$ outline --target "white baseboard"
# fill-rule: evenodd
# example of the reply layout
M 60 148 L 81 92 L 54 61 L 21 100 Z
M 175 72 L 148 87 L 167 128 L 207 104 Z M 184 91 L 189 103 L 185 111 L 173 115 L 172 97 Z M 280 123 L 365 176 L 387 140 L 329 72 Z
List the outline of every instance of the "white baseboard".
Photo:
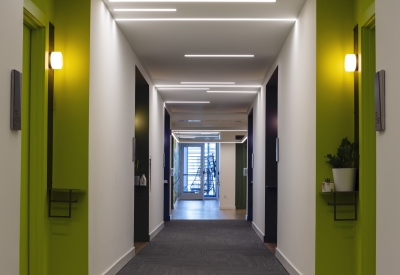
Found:
M 111 266 L 103 275 L 114 275 L 118 273 L 135 255 L 135 247 L 134 247 L 129 251 Z
M 255 232 L 260 239 L 264 242 L 264 235 L 261 231 L 256 225 L 253 221 L 252 223 L 252 227 Z
M 149 234 L 150 236 L 150 242 L 164 227 L 164 220 L 158 227 Z
M 278 259 L 283 266 L 288 272 L 291 275 L 302 275 L 292 264 L 284 255 L 279 249 L 280 248 L 276 248 L 275 253 L 276 258 Z
M 219 209 L 222 210 L 236 210 L 236 207 L 234 206 L 228 206 L 220 205 Z

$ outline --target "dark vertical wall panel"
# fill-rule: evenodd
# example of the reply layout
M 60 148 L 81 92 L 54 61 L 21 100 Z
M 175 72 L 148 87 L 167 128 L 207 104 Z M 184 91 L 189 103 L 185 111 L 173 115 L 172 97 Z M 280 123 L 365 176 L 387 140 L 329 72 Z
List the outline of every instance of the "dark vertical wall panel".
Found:
M 266 87 L 266 127 L 265 150 L 265 232 L 264 241 L 275 243 L 277 240 L 277 200 L 278 182 L 277 178 L 278 174 L 278 169 L 276 159 L 276 139 L 278 136 L 278 88 L 277 84 L 278 76 L 278 69 L 276 69 Z
M 248 188 L 247 199 L 247 220 L 252 222 L 253 218 L 253 167 L 252 169 L 253 153 L 253 111 L 252 109 L 248 116 L 248 153 L 247 166 L 248 170 L 247 183 Z
M 236 162 L 235 189 L 235 203 L 236 209 L 245 209 L 246 207 L 246 178 L 243 174 L 243 168 L 246 168 L 247 145 L 247 140 L 245 143 L 240 143 L 236 144 Z
M 171 135 L 170 122 L 170 116 L 167 110 L 165 109 L 164 131 L 164 221 L 169 221 L 170 219 L 170 209 L 169 205 L 170 193 L 170 154 L 171 150 L 170 145 L 171 144 L 170 139 Z
M 140 71 L 136 67 L 135 86 L 135 127 L 136 149 L 136 161 L 139 161 L 138 176 L 145 174 L 146 178 L 149 179 L 149 86 Z M 134 241 L 139 242 L 145 242 L 149 241 L 149 185 L 145 186 L 135 186 L 134 232 Z

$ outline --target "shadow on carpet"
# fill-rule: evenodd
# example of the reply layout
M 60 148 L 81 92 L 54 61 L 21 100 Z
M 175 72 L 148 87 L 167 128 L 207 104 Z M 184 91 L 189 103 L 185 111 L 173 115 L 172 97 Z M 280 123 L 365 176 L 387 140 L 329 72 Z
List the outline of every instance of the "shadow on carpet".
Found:
M 196 275 L 215 274 L 259 274 L 284 275 L 288 274 L 280 263 L 259 238 L 255 233 L 248 222 L 235 220 L 213 221 L 198 220 L 194 221 L 184 220 L 186 221 L 172 221 L 167 223 L 162 231 L 147 245 L 118 273 L 119 275 L 132 274 L 167 275 L 174 274 Z

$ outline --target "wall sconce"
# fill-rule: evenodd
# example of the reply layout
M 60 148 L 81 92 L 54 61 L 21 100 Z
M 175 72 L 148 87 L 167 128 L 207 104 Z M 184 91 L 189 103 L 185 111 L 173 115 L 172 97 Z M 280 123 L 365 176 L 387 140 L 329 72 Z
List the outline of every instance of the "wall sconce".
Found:
M 345 71 L 348 72 L 354 72 L 358 70 L 357 61 L 357 55 L 355 54 L 347 54 L 345 57 Z
M 63 65 L 63 57 L 61 52 L 52 52 L 50 55 L 50 65 L 51 69 L 62 69 Z

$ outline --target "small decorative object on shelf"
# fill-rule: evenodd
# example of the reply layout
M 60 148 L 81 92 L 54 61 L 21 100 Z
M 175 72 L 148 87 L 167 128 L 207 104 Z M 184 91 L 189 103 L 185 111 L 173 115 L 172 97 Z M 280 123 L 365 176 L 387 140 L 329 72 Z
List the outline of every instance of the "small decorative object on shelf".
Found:
M 331 181 L 331 178 L 327 177 L 329 178 L 324 178 L 324 181 L 322 183 L 322 192 L 333 192 L 335 191 L 335 187 L 334 182 Z
M 337 150 L 337 155 L 333 155 L 329 154 L 324 156 L 330 160 L 325 161 L 333 167 L 332 171 L 336 189 L 336 191 L 342 191 L 347 192 L 355 190 L 356 168 L 354 168 L 355 152 L 355 148 L 356 146 L 354 142 L 352 143 L 345 137 L 342 141 Z
M 146 186 L 147 184 L 147 180 L 144 174 L 143 174 L 140 179 L 140 186 Z

